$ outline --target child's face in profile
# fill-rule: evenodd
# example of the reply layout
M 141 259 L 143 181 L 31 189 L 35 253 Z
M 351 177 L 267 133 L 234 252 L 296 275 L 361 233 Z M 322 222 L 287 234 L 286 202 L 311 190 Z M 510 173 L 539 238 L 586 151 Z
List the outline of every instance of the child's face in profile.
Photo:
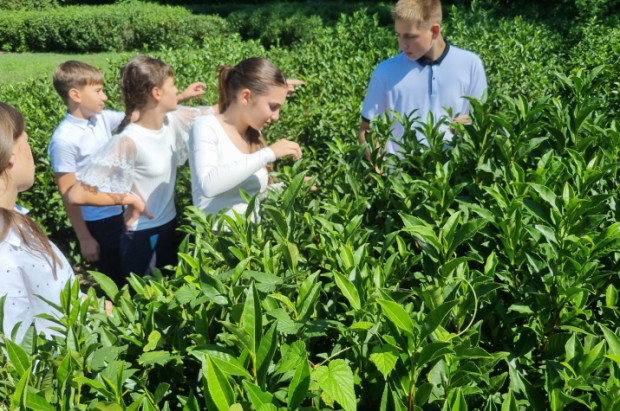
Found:
M 284 103 L 287 96 L 287 86 L 282 87 L 272 86 L 266 94 L 257 96 L 253 95 L 250 96 L 249 104 L 247 113 L 249 124 L 252 127 L 257 130 L 261 130 L 272 122 L 279 120 L 279 112 L 281 107 Z
M 103 89 L 103 84 L 91 84 L 83 87 L 77 91 L 78 102 L 82 113 L 87 119 L 93 115 L 101 113 L 108 98 Z
M 400 19 L 395 21 L 395 28 L 398 38 L 399 47 L 406 55 L 410 60 L 417 60 L 430 54 L 434 43 L 434 39 L 433 32 L 430 28 L 426 29 L 421 29 L 417 23 Z
M 11 158 L 12 162 L 12 178 L 18 193 L 28 189 L 33 185 L 34 179 L 34 163 L 32 153 L 28 141 L 28 136 L 25 131 L 15 141 Z

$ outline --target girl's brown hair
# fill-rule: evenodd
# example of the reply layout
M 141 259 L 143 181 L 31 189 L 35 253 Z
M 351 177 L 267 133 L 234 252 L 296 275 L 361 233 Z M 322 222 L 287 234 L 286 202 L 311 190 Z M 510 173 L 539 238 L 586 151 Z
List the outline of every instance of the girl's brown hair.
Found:
M 4 241 L 11 229 L 14 229 L 23 243 L 31 250 L 50 260 L 51 260 L 53 272 L 55 278 L 57 266 L 62 267 L 62 262 L 54 251 L 47 237 L 37 223 L 28 217 L 14 210 L 10 210 L 0 207 L 0 242 Z M 6 181 L 9 177 L 7 170 L 14 145 L 17 140 L 25 131 L 25 120 L 22 114 L 13 107 L 3 102 L 0 102 L 0 176 Z
M 130 123 L 133 112 L 141 109 L 145 106 L 154 87 L 162 87 L 164 83 L 168 78 L 173 76 L 173 72 L 170 66 L 164 61 L 146 56 L 136 56 L 123 66 L 121 70 L 121 80 L 120 84 L 122 100 L 125 107 L 125 117 L 119 126 L 116 132 L 120 132 Z
M 218 87 L 219 97 L 218 103 L 220 113 L 225 112 L 232 102 L 239 91 L 245 89 L 249 89 L 253 96 L 260 96 L 268 93 L 271 87 L 287 87 L 286 79 L 282 71 L 272 62 L 264 58 L 256 57 L 246 59 L 234 66 L 221 66 L 218 68 L 219 72 L 219 83 Z M 266 146 L 266 142 L 261 133 L 257 130 L 250 128 L 247 133 L 249 140 L 251 151 L 256 151 Z

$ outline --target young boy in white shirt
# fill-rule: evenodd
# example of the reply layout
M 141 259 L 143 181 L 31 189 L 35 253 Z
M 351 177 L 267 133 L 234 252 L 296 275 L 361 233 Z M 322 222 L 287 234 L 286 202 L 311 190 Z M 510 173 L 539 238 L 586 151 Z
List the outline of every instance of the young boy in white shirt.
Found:
M 76 174 L 85 169 L 91 156 L 103 147 L 110 139 L 125 116 L 124 112 L 103 110 L 107 97 L 103 90 L 104 75 L 94 66 L 78 61 L 67 61 L 56 67 L 53 76 L 53 85 L 67 107 L 67 113 L 53 134 L 48 149 L 52 165 L 67 214 L 78 239 L 82 256 L 88 261 L 92 262 L 99 271 L 109 276 L 120 286 L 125 280 L 120 268 L 120 241 L 124 228 L 123 210 L 121 206 L 94 207 L 73 205 L 68 200 L 68 191 L 76 181 Z M 204 94 L 205 84 L 198 82 L 191 85 L 182 93 L 177 96 L 177 100 L 181 101 Z

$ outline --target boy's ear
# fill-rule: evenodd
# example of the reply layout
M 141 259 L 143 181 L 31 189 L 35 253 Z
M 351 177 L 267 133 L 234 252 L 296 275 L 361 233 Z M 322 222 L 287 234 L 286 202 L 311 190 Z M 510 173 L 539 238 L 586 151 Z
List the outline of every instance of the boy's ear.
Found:
M 432 38 L 435 39 L 438 37 L 441 31 L 441 28 L 439 23 L 433 23 L 431 26 Z
M 79 90 L 75 88 L 71 88 L 68 93 L 68 95 L 69 99 L 77 103 L 81 103 L 81 97 L 80 92 Z

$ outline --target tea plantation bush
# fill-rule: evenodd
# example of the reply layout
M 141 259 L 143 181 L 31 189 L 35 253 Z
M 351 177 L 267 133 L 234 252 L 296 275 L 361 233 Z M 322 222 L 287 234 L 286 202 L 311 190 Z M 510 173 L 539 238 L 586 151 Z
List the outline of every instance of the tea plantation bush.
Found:
M 0 396 L 10 408 L 197 410 L 259 409 L 514 410 L 526 409 L 611 410 L 620 407 L 620 336 L 618 307 L 620 230 L 618 200 L 620 133 L 615 121 L 617 81 L 614 72 L 616 39 L 587 39 L 570 45 L 549 26 L 517 18 L 497 20 L 480 11 L 455 8 L 445 31 L 454 44 L 476 50 L 486 64 L 490 88 L 484 101 L 472 101 L 472 126 L 463 126 L 447 148 L 435 125 L 421 125 L 405 135 L 403 158 L 387 156 L 372 148 L 389 137 L 389 122 L 382 118 L 372 124 L 368 147 L 382 174 L 375 173 L 356 138 L 361 102 L 374 65 L 397 51 L 392 27 L 379 27 L 378 19 L 361 14 L 343 18 L 335 27 L 318 29 L 308 41 L 290 48 L 270 47 L 235 36 L 153 53 L 172 64 L 180 87 L 199 78 L 211 85 L 203 102 L 215 102 L 215 68 L 257 54 L 274 60 L 290 76 L 308 80 L 284 105 L 280 120 L 265 132 L 269 141 L 288 136 L 301 142 L 305 154 L 299 162 L 278 162 L 276 175 L 287 184 L 282 193 L 271 192 L 262 206 L 262 224 L 253 226 L 248 215 L 223 219 L 230 231 L 213 235 L 213 220 L 189 206 L 187 167 L 182 170 L 176 197 L 185 218 L 179 263 L 169 275 L 130 279 L 130 285 L 119 291 L 109 279 L 94 273 L 102 291 L 114 304 L 113 317 L 106 316 L 92 288 L 88 300 L 80 305 L 76 286 L 65 291 L 61 309 L 66 315 L 58 324 L 64 336 L 46 342 L 30 330 L 22 344 L 6 341 L 0 355 Z M 37 163 L 36 186 L 21 198 L 53 236 L 67 229 L 43 149 L 64 110 L 45 78 L 0 89 L 0 100 L 11 102 L 26 114 Z M 106 87 L 113 102 L 119 100 L 116 73 L 106 73 Z M 587 64 L 565 58 L 588 48 Z M 320 189 L 312 193 L 302 177 L 311 175 Z M 415 133 L 426 135 L 431 146 L 420 146 Z M 122 55 L 110 65 L 118 67 L 131 56 Z
M 77 53 L 105 51 L 118 51 L 148 48 L 158 48 L 162 46 L 179 47 L 189 39 L 201 40 L 205 37 L 217 37 L 229 33 L 226 21 L 216 16 L 198 16 L 181 7 L 160 6 L 153 4 L 132 1 L 116 5 L 51 7 L 40 10 L 25 10 L 11 11 L 3 10 L 0 14 L 0 49 L 7 51 L 61 51 Z

